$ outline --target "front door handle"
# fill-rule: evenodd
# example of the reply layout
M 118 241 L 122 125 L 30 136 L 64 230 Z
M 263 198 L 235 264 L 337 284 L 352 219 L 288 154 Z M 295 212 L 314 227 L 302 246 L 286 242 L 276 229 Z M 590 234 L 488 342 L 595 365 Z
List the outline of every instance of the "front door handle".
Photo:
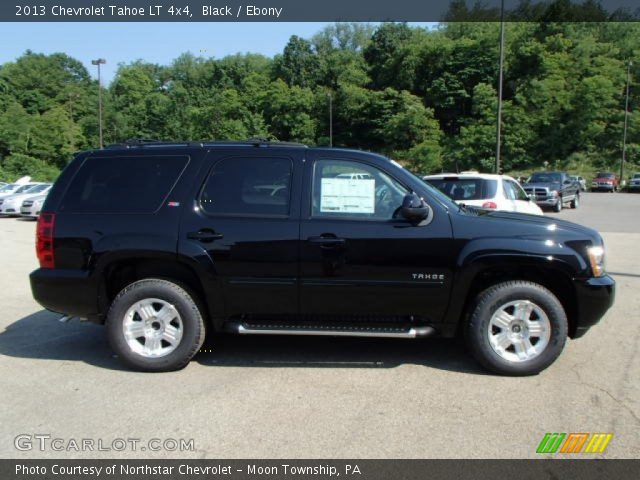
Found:
M 222 233 L 217 233 L 213 230 L 209 229 L 202 229 L 195 232 L 191 232 L 187 233 L 187 239 L 197 240 L 205 243 L 224 238 Z
M 332 248 L 344 245 L 346 243 L 345 239 L 336 237 L 335 235 L 322 235 L 320 236 L 313 236 L 308 238 L 308 241 L 313 244 L 318 244 L 322 248 Z

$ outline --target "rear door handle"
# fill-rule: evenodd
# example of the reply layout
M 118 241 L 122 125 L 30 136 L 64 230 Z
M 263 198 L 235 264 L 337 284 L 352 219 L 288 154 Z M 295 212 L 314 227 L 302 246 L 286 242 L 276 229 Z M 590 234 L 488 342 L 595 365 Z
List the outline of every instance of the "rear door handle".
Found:
M 344 245 L 346 243 L 345 239 L 336 237 L 335 235 L 322 235 L 320 236 L 313 236 L 308 238 L 308 241 L 313 244 L 318 244 L 322 248 L 331 248 Z
M 215 240 L 222 239 L 224 234 L 217 233 L 213 230 L 209 229 L 202 229 L 195 232 L 187 232 L 187 239 L 197 240 L 203 242 L 211 242 Z

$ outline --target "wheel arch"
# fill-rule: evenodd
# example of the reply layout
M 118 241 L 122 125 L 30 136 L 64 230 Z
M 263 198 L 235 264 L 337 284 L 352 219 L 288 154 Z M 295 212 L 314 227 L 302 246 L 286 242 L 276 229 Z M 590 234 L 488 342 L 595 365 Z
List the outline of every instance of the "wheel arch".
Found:
M 481 261 L 474 262 L 464 267 L 459 273 L 456 282 L 456 288 L 451 299 L 462 298 L 461 302 L 452 301 L 447 314 L 447 323 L 457 323 L 456 333 L 461 333 L 469 315 L 474 302 L 479 293 L 499 283 L 517 280 L 529 281 L 541 285 L 553 293 L 561 303 L 567 316 L 569 338 L 574 336 L 578 322 L 578 308 L 577 295 L 569 265 L 559 261 L 550 261 L 546 258 L 541 258 L 533 256 L 505 256 L 497 255 L 484 257 Z
M 205 321 L 210 322 L 215 316 L 213 304 L 207 293 L 207 287 L 203 283 L 196 269 L 174 257 L 170 258 L 156 257 L 121 257 L 103 266 L 101 270 L 99 292 L 99 309 L 101 321 L 104 322 L 106 315 L 112 302 L 122 289 L 133 282 L 147 278 L 157 278 L 175 282 L 188 288 L 193 294 L 197 296 L 196 301 L 203 306 Z

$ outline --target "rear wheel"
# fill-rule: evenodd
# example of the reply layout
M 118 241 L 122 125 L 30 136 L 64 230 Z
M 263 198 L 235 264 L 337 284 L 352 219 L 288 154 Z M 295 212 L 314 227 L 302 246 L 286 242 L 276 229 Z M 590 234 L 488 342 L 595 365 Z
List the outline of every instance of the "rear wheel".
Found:
M 127 365 L 137 370 L 158 372 L 176 370 L 184 367 L 201 347 L 205 337 L 204 321 L 195 296 L 184 287 L 170 281 L 161 279 L 144 279 L 131 284 L 121 291 L 113 301 L 108 314 L 106 323 L 108 339 L 112 348 Z
M 560 302 L 550 291 L 538 284 L 526 281 L 510 281 L 495 285 L 479 294 L 474 305 L 466 331 L 466 341 L 474 357 L 487 369 L 500 374 L 518 376 L 537 374 L 553 363 L 562 351 L 566 341 L 568 328 L 566 315 Z

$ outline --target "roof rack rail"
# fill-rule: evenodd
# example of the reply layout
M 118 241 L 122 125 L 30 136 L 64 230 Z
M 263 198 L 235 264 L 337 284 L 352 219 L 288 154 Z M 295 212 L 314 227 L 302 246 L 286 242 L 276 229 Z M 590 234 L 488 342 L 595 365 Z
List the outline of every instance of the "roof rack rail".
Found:
M 218 145 L 253 146 L 260 147 L 266 146 L 283 147 L 308 147 L 304 143 L 272 141 L 265 138 L 253 137 L 246 140 L 206 140 L 184 141 L 166 141 L 153 139 L 139 138 L 128 139 L 122 142 L 108 145 L 104 148 L 113 149 L 138 147 L 153 146 L 177 146 L 200 147 Z

